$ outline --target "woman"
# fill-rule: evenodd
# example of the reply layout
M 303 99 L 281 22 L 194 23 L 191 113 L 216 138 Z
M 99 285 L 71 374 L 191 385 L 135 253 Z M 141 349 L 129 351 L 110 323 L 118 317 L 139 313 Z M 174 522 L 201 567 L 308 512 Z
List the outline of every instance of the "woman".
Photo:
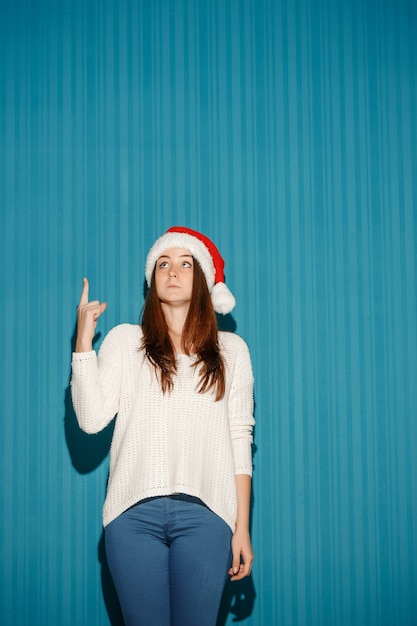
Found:
M 107 559 L 119 598 L 126 625 L 165 626 L 214 626 L 227 574 L 234 582 L 250 574 L 253 558 L 249 530 L 249 516 L 252 466 L 251 451 L 253 420 L 253 378 L 249 352 L 243 340 L 234 334 L 218 331 L 215 312 L 229 313 L 236 302 L 224 282 L 224 262 L 214 244 L 202 234 L 184 227 L 173 227 L 157 240 L 148 254 L 145 273 L 149 289 L 144 306 L 141 325 L 122 324 L 112 329 L 103 341 L 98 357 L 91 347 L 97 322 L 107 304 L 88 300 L 88 282 L 85 278 L 79 306 L 76 348 L 72 364 L 72 397 L 79 424 L 86 432 L 95 433 L 103 429 L 117 414 L 111 448 L 109 479 L 103 513 Z

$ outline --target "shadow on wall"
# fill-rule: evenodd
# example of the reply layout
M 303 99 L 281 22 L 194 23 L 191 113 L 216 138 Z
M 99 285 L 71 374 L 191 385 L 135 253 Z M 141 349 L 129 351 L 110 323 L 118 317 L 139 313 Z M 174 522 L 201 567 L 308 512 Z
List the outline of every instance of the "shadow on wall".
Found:
M 227 582 L 224 590 L 219 612 L 216 626 L 226 626 L 229 613 L 233 615 L 233 622 L 239 622 L 244 620 L 250 616 L 252 612 L 256 596 L 256 594 L 253 583 L 252 575 L 240 581 L 232 582 Z
M 65 410 L 64 425 L 66 441 L 73 467 L 79 474 L 87 474 L 92 472 L 101 464 L 108 454 L 114 430 L 114 421 L 99 433 L 93 436 L 87 434 L 79 427 L 72 403 L 70 385 L 65 389 Z M 110 624 L 114 626 L 125 626 L 115 588 L 113 584 L 107 562 L 104 544 L 104 533 L 102 533 L 97 550 L 98 558 L 101 568 L 101 577 L 103 597 Z M 71 342 L 71 355 L 75 348 L 76 331 L 75 327 Z M 94 340 L 95 345 L 100 338 L 99 333 Z
M 114 422 L 98 434 L 93 436 L 88 435 L 79 428 L 72 404 L 70 387 L 67 387 L 65 395 L 65 433 L 67 445 L 71 458 L 73 467 L 81 474 L 88 474 L 98 467 L 107 455 L 109 451 L 114 427 Z M 103 597 L 111 626 L 123 626 L 124 623 L 117 595 L 111 577 L 107 562 L 104 545 L 104 534 L 103 532 L 98 545 L 98 558 L 101 568 L 101 577 Z
M 233 317 L 229 314 L 225 315 L 217 314 L 216 315 L 218 330 L 223 331 L 232 332 L 236 332 L 237 326 L 236 322 Z
M 72 403 L 70 385 L 65 389 L 65 412 L 64 423 L 66 442 L 74 469 L 79 473 L 84 475 L 94 471 L 104 460 L 109 451 L 114 428 L 114 421 L 101 432 L 93 436 L 84 433 L 79 427 Z M 251 576 L 241 581 L 226 584 L 222 599 L 216 626 L 226 626 L 229 613 L 233 615 L 233 623 L 245 620 L 252 612 L 256 594 Z M 99 541 L 97 554 L 101 569 L 101 575 L 103 598 L 111 626 L 124 626 L 124 622 L 116 591 L 110 573 L 106 557 L 103 531 Z M 219 320 L 219 330 L 236 331 L 236 324 L 231 316 L 222 316 Z M 75 347 L 76 329 L 71 340 L 71 354 Z M 96 343 L 101 335 L 96 335 L 94 343 Z M 253 455 L 257 447 L 253 446 Z
M 231 622 L 236 623 L 246 620 L 252 613 L 256 597 L 256 593 L 252 576 L 250 576 L 239 581 L 232 582 L 228 581 L 224 590 L 221 602 L 216 626 L 226 626 L 229 614 L 234 616 Z M 253 513 L 255 498 L 254 488 L 252 482 L 252 487 L 250 507 L 250 527 L 252 527 Z M 252 460 L 254 469 L 254 459 L 257 449 L 256 443 L 252 445 Z

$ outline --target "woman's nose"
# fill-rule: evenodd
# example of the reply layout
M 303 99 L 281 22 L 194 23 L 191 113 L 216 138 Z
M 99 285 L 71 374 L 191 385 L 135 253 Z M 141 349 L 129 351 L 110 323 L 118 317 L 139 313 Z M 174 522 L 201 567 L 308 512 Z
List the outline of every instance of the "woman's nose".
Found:
M 169 275 L 172 276 L 176 276 L 177 274 L 177 273 L 176 269 L 172 267 L 170 270 Z

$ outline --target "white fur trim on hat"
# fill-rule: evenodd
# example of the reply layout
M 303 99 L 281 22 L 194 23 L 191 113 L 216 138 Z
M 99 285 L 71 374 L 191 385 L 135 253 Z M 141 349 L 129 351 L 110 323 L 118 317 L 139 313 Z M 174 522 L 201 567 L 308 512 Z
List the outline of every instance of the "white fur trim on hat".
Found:
M 152 275 L 157 259 L 167 250 L 173 248 L 183 248 L 188 250 L 194 258 L 198 260 L 205 276 L 209 290 L 210 292 L 215 282 L 215 272 L 212 258 L 207 248 L 200 240 L 186 233 L 168 232 L 161 236 L 155 243 L 151 249 L 146 260 L 145 273 L 148 286 L 150 286 Z

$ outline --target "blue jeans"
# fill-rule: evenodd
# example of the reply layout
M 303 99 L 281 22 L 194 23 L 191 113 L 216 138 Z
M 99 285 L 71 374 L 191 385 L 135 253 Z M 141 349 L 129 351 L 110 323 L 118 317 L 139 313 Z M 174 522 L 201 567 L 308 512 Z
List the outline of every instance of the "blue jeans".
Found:
M 196 498 L 180 495 L 152 498 L 141 502 L 127 510 L 105 528 L 105 540 L 107 559 L 122 609 L 126 626 L 215 626 L 223 589 L 227 578 L 227 571 L 231 564 L 231 529 L 226 523 Z

